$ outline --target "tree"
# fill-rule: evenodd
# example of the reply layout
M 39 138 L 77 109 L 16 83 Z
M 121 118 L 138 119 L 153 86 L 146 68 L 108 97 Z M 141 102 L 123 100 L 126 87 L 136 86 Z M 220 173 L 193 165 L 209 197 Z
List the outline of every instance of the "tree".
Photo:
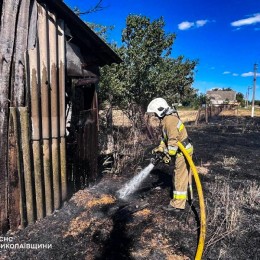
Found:
M 122 40 L 125 48 L 124 65 L 127 77 L 126 86 L 128 88 L 127 99 L 127 103 L 130 104 L 134 103 L 138 105 L 147 105 L 147 100 L 153 96 L 153 93 L 160 92 L 160 89 L 158 85 L 158 79 L 162 77 L 160 73 L 162 67 L 171 65 L 163 60 L 170 55 L 173 42 L 175 38 L 175 34 L 166 34 L 163 29 L 164 25 L 163 19 L 161 18 L 152 22 L 146 17 L 133 15 L 135 16 L 128 16 L 126 23 L 126 27 L 122 35 Z
M 260 100 L 255 100 L 255 105 L 260 106 Z
M 159 69 L 160 75 L 157 79 L 157 85 L 160 89 L 156 92 L 154 92 L 154 97 L 159 95 L 165 98 L 170 103 L 182 102 L 185 100 L 190 99 L 194 96 L 195 90 L 191 86 L 193 82 L 194 78 L 194 71 L 197 61 L 193 61 L 186 59 L 185 61 L 183 56 L 179 56 L 178 58 L 174 59 L 170 58 L 162 59 L 162 63 Z M 176 100 L 176 95 L 178 97 Z
M 165 33 L 164 28 L 165 24 L 163 18 L 152 21 L 148 17 L 137 15 L 129 15 L 126 20 L 126 27 L 123 31 L 122 36 L 122 41 L 123 45 L 116 50 L 124 61 L 122 64 L 102 69 L 100 87 L 101 96 L 104 98 L 106 93 L 113 93 L 113 102 L 128 113 L 131 120 L 136 123 L 141 119 L 147 106 L 151 99 L 159 96 L 164 97 L 171 102 L 171 100 L 176 93 L 179 93 L 182 99 L 193 92 L 191 85 L 193 81 L 194 71 L 197 61 L 186 60 L 181 56 L 175 59 L 170 57 L 172 46 L 176 37 L 174 33 Z
M 86 15 L 92 13 L 96 13 L 94 12 L 102 11 L 105 7 L 101 4 L 103 4 L 103 0 L 99 0 L 96 4 L 95 6 L 91 7 L 88 9 L 84 11 L 82 11 L 77 7 L 75 7 L 73 11 L 74 11 L 76 15 L 80 16 L 81 15 Z
M 97 35 L 105 41 L 108 41 L 108 34 L 110 30 L 111 32 L 114 28 L 113 24 L 112 26 L 106 26 L 99 24 L 92 23 L 88 22 L 86 22 L 87 26 L 93 30 Z
M 236 95 L 236 99 L 239 104 L 240 102 L 240 104 L 243 108 L 245 105 L 244 95 L 240 92 L 239 91 Z

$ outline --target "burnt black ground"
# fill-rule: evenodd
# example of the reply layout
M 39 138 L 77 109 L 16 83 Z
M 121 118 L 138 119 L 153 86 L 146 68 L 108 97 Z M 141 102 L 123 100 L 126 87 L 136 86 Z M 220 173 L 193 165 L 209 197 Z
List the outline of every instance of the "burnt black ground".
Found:
M 195 186 L 195 197 L 192 207 L 188 204 L 184 212 L 178 214 L 164 211 L 160 206 L 168 204 L 171 192 L 171 174 L 173 166 L 158 165 L 151 173 L 137 192 L 130 197 L 128 201 L 122 201 L 117 198 L 116 192 L 134 173 L 128 172 L 119 176 L 105 176 L 95 185 L 77 193 L 58 211 L 33 225 L 29 226 L 25 229 L 13 234 L 7 234 L 6 236 L 13 239 L 12 244 L 52 244 L 52 249 L 0 249 L 0 259 L 135 259 L 193 259 L 196 251 L 198 235 L 198 219 L 199 209 Z M 187 126 L 189 134 L 193 141 L 196 152 L 194 159 L 196 165 L 208 168 L 208 174 L 200 176 L 203 187 L 208 217 L 207 237 L 203 259 L 260 259 L 259 247 L 260 235 L 260 200 L 249 203 L 247 202 L 231 201 L 230 206 L 235 205 L 240 208 L 240 216 L 236 231 L 228 235 L 222 237 L 216 235 L 218 230 L 224 233 L 227 224 L 225 218 L 225 202 L 221 203 L 222 194 L 217 191 L 212 192 L 212 187 L 217 186 L 221 187 L 228 184 L 230 195 L 249 190 L 249 186 L 254 182 L 259 186 L 260 180 L 259 170 L 260 142 L 260 119 L 223 117 L 214 119 L 210 124 L 196 127 L 191 124 Z M 225 158 L 236 157 L 237 163 L 228 167 L 222 162 Z M 216 217 L 216 222 L 212 222 L 216 204 L 220 209 L 221 214 Z M 150 157 L 151 146 L 147 146 L 146 159 Z M 144 160 L 142 167 L 148 164 L 148 160 Z

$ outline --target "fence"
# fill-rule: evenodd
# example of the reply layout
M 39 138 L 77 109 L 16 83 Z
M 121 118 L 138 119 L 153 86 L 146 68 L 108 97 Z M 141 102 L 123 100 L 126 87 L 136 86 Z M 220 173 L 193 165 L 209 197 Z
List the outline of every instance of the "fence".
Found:
M 198 125 L 198 123 L 204 121 L 207 123 L 208 123 L 209 119 L 214 117 L 220 115 L 221 112 L 227 110 L 233 110 L 235 111 L 234 114 L 237 115 L 237 111 L 238 107 L 237 105 L 224 104 L 223 104 L 215 106 L 213 105 L 208 106 L 208 105 L 199 108 L 197 114 L 195 122 L 195 125 Z

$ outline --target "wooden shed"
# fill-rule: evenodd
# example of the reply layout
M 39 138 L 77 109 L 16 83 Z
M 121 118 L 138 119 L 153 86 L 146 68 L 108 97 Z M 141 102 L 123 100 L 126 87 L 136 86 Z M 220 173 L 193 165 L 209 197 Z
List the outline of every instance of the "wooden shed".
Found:
M 4 0 L 0 2 L 1 23 L 0 30 L 0 187 L 0 233 L 22 227 L 44 217 L 60 207 L 68 194 L 68 182 L 73 183 L 76 189 L 82 187 L 95 180 L 97 176 L 97 150 L 98 110 L 96 87 L 99 80 L 99 67 L 121 62 L 120 58 L 77 16 L 60 0 Z

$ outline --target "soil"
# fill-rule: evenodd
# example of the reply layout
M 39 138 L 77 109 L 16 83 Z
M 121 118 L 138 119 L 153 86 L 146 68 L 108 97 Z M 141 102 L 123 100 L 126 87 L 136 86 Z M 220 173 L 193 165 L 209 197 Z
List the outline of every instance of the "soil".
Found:
M 162 205 L 168 205 L 172 191 L 172 173 L 173 165 L 167 166 L 159 164 L 151 173 L 138 190 L 126 201 L 118 200 L 116 191 L 134 175 L 130 171 L 119 176 L 104 175 L 96 184 L 78 192 L 58 210 L 51 215 L 15 233 L 9 233 L 1 237 L 0 259 L 116 259 L 147 259 L 151 260 L 168 259 L 194 259 L 196 251 L 199 232 L 199 207 L 195 184 L 194 189 L 195 198 L 192 204 L 188 204 L 183 212 L 167 212 L 162 209 Z M 260 239 L 260 167 L 259 163 L 260 149 L 260 118 L 226 116 L 213 119 L 208 125 L 202 124 L 196 127 L 191 123 L 187 123 L 187 128 L 194 145 L 196 153 L 194 157 L 195 163 L 198 167 L 203 188 L 207 212 L 207 234 L 203 259 L 260 259 L 259 243 Z M 147 144 L 145 156 L 142 167 L 148 166 L 152 146 Z M 25 244 L 30 244 L 41 248 L 21 248 Z M 18 244 L 20 248 L 13 249 L 11 244 Z

